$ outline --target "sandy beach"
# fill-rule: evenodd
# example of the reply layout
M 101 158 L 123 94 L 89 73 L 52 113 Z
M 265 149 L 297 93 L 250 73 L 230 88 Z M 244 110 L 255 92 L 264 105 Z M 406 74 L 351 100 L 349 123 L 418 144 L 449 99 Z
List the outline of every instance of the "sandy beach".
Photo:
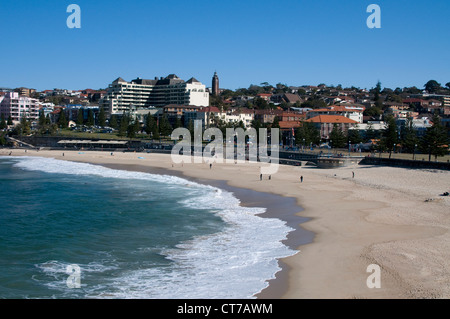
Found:
M 115 153 L 80 151 L 56 151 L 17 150 L 12 151 L 12 155 L 39 156 L 111 166 L 118 165 L 139 170 L 162 169 L 205 181 L 224 181 L 231 186 L 293 198 L 302 209 L 297 214 L 308 219 L 301 227 L 314 233 L 313 242 L 297 246 L 298 253 L 281 261 L 285 266 L 278 279 L 274 280 L 258 297 L 263 298 L 367 298 L 371 299 L 380 298 L 396 299 L 411 298 L 450 298 L 450 197 L 439 195 L 450 190 L 450 172 L 435 170 L 416 170 L 399 168 L 368 166 L 356 166 L 334 169 L 320 169 L 309 167 L 280 166 L 278 172 L 260 180 L 260 163 L 222 164 L 214 163 L 210 169 L 209 163 L 193 164 L 173 164 L 170 155 L 142 153 Z M 369 288 L 366 281 L 371 274 L 366 268 L 372 264 L 378 265 L 381 269 L 380 288 Z M 8 156 L 11 150 L 2 149 L 0 155 Z M 277 280 L 284 282 L 282 286 L 275 284 Z

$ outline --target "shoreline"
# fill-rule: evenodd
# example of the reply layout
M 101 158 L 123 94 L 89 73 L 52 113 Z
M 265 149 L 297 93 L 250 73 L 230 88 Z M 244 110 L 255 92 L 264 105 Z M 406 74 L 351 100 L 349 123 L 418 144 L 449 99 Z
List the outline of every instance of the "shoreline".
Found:
M 311 242 L 315 234 L 302 228 L 301 224 L 309 220 L 297 214 L 303 210 L 298 204 L 295 198 L 287 198 L 280 195 L 232 186 L 226 180 L 218 180 L 199 178 L 187 175 L 180 171 L 164 168 L 137 164 L 115 163 L 95 163 L 88 161 L 77 161 L 76 159 L 69 159 L 74 162 L 82 162 L 118 170 L 134 171 L 154 174 L 176 176 L 200 184 L 216 187 L 231 193 L 240 201 L 240 205 L 246 207 L 258 207 L 265 208 L 265 212 L 255 215 L 262 218 L 277 218 L 293 229 L 287 235 L 286 239 L 280 240 L 283 244 L 293 250 L 297 255 L 299 246 Z M 265 279 L 265 281 L 268 285 L 252 296 L 258 299 L 280 299 L 288 290 L 288 273 L 291 267 L 283 261 L 283 258 L 277 258 L 279 270 L 275 273 L 273 278 Z M 42 157 L 42 150 L 40 154 L 31 154 L 27 153 L 19 154 L 11 154 L 14 156 L 33 156 Z M 52 157 L 62 160 L 70 160 L 65 156 L 63 157 Z M 84 155 L 88 153 L 83 152 Z M 0 153 L 1 156 L 5 155 Z
M 151 167 L 149 171 L 146 166 L 138 165 L 116 164 L 97 164 L 106 167 L 121 170 L 128 170 L 156 174 L 176 176 L 196 183 L 208 185 L 219 188 L 232 193 L 235 197 L 239 199 L 241 206 L 250 207 L 262 207 L 266 209 L 264 213 L 256 215 L 262 218 L 276 218 L 281 220 L 294 230 L 288 233 L 287 238 L 281 241 L 282 243 L 298 253 L 298 247 L 305 244 L 312 242 L 314 235 L 313 233 L 302 228 L 301 224 L 309 220 L 298 214 L 303 210 L 298 204 L 294 198 L 288 198 L 274 194 L 261 192 L 229 185 L 225 180 L 208 180 L 187 176 L 179 171 L 171 171 L 167 169 Z M 266 279 L 268 286 L 253 295 L 258 299 L 280 299 L 288 290 L 288 273 L 291 267 L 283 261 L 283 258 L 278 258 L 278 264 L 280 269 L 274 274 L 274 278 Z M 280 205 L 282 208 L 280 212 Z
M 223 181 L 232 187 L 279 195 L 285 198 L 293 198 L 302 209 L 300 215 L 308 220 L 300 226 L 316 235 L 310 243 L 303 244 L 295 255 L 281 259 L 282 271 L 278 271 L 280 281 L 288 282 L 286 290 L 279 298 L 296 299 L 335 299 L 364 298 L 373 299 L 450 298 L 450 198 L 439 195 L 450 190 L 450 172 L 434 170 L 409 170 L 404 168 L 357 166 L 333 169 L 321 169 L 280 165 L 279 171 L 268 180 L 259 181 L 259 163 L 229 164 L 214 163 L 210 170 L 208 163 L 194 164 L 172 164 L 170 155 L 147 153 L 117 153 L 113 156 L 100 152 L 82 152 L 67 151 L 64 158 L 61 151 L 33 151 L 13 150 L 13 155 L 42 156 L 103 165 L 120 164 L 159 168 L 183 174 L 183 178 L 191 177 L 207 181 Z M 381 289 L 370 289 L 367 284 L 368 275 L 367 266 L 377 264 L 381 270 Z M 0 154 L 7 156 L 10 150 L 2 150 Z M 299 180 L 300 175 L 305 177 L 302 184 Z

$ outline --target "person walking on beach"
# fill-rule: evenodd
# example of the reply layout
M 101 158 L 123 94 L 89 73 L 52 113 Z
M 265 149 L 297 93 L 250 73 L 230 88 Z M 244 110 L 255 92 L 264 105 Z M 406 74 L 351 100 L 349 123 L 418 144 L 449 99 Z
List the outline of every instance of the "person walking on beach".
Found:
M 210 163 L 209 167 L 210 165 L 210 170 L 212 167 L 212 163 Z
M 262 174 L 260 174 L 260 180 L 262 180 Z
M 303 181 L 303 176 L 301 176 L 300 178 L 301 184 Z
M 356 177 L 355 176 L 355 174 L 353 170 L 352 172 L 352 178 Z

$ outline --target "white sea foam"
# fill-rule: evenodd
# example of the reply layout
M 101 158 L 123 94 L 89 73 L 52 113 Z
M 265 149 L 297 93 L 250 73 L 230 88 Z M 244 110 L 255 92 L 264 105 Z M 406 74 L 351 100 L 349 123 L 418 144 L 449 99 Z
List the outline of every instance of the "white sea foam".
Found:
M 206 236 L 199 236 L 189 241 L 181 243 L 175 248 L 160 252 L 173 262 L 171 267 L 160 268 L 156 267 L 137 270 L 124 270 L 116 278 L 111 278 L 99 287 L 84 287 L 88 297 L 109 298 L 250 298 L 268 285 L 267 280 L 272 278 L 279 270 L 278 259 L 297 253 L 281 243 L 292 229 L 281 220 L 269 218 L 261 218 L 256 215 L 264 212 L 265 208 L 241 207 L 238 199 L 231 193 L 214 187 L 193 182 L 173 176 L 152 174 L 111 169 L 96 165 L 36 157 L 20 157 L 15 166 L 27 170 L 36 170 L 51 173 L 83 175 L 93 175 L 110 178 L 130 179 L 155 181 L 179 187 L 192 188 L 203 195 L 183 200 L 181 204 L 187 207 L 214 210 L 228 225 L 220 232 Z M 66 263 L 52 261 L 37 266 L 46 274 L 54 274 L 59 278 L 65 269 Z M 102 265 L 94 262 L 80 267 L 91 271 L 103 271 Z

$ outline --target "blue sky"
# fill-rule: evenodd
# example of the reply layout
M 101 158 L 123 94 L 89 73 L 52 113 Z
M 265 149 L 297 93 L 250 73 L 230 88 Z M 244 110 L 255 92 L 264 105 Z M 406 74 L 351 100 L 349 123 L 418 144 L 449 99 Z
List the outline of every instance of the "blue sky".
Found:
M 186 80 L 193 76 L 210 87 L 213 73 L 217 70 L 220 80 L 220 87 L 234 89 L 264 82 L 274 85 L 281 82 L 289 85 L 318 84 L 352 86 L 371 89 L 379 79 L 384 87 L 423 86 L 430 78 L 444 84 L 450 81 L 450 0 L 345 0 L 316 1 L 294 0 L 229 0 L 225 1 L 205 0 L 158 0 L 108 0 L 40 0 L 0 0 L 0 26 L 1 34 L 0 57 L 2 64 L 0 72 L 0 87 L 31 87 L 40 90 L 58 88 L 74 89 L 103 88 L 120 76 L 126 80 L 164 76 L 173 73 Z M 369 29 L 366 24 L 367 16 L 366 8 L 373 2 L 381 7 L 381 29 Z M 68 4 L 77 3 L 81 9 L 81 29 L 69 29 L 66 25 Z

